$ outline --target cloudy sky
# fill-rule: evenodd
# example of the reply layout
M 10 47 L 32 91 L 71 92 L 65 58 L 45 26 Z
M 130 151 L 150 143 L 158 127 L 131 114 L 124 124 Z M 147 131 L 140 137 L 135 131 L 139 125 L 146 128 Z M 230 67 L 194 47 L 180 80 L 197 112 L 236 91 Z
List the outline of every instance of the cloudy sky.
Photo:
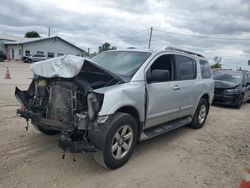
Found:
M 153 34 L 151 47 L 157 49 L 162 49 L 167 46 L 171 46 L 195 51 L 204 54 L 212 62 L 214 56 L 221 56 L 223 66 L 227 68 L 235 68 L 240 66 L 250 69 L 246 61 L 250 59 L 250 4 L 249 0 L 226 0 L 222 1 L 212 0 L 141 0 L 134 1 L 132 0 L 69 0 L 0 0 L 0 33 L 11 34 L 23 36 L 25 32 L 33 30 L 38 31 L 41 36 L 46 36 L 48 31 L 48 27 L 51 27 L 51 35 L 58 35 L 86 50 L 89 46 L 92 52 L 97 51 L 98 46 L 106 40 L 119 49 L 130 47 L 147 48 L 149 36 L 150 27 L 153 27 Z M 208 38 L 202 38 L 187 36 L 184 35 L 204 36 Z M 209 38 L 214 36 L 216 39 Z

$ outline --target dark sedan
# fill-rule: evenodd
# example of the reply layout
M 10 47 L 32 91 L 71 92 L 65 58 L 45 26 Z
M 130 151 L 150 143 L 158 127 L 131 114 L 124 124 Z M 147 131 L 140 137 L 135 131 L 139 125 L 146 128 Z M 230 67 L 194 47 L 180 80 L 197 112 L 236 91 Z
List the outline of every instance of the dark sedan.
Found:
M 213 71 L 213 77 L 215 81 L 215 90 L 213 103 L 235 106 L 236 108 L 240 108 L 243 102 L 250 102 L 250 79 L 249 75 L 247 71 L 243 71 L 223 70 L 217 70 Z

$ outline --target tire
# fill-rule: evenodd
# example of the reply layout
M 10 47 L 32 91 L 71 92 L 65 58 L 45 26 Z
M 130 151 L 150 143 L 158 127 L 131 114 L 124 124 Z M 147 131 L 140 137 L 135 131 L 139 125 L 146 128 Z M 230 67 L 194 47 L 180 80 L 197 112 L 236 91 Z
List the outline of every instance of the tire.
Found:
M 198 105 L 193 118 L 192 121 L 189 126 L 192 128 L 197 129 L 202 128 L 206 120 L 208 112 L 209 112 L 209 106 L 208 101 L 202 98 L 201 98 Z
M 46 129 L 42 127 L 39 125 L 34 125 L 35 128 L 42 133 L 46 135 L 55 135 L 60 133 L 60 131 L 53 130 L 49 129 Z
M 33 60 L 29 59 L 25 62 L 30 63 L 32 63 L 32 61 Z
M 4 62 L 4 58 L 0 57 L 0 62 Z
M 235 106 L 237 109 L 240 109 L 243 103 L 244 98 L 244 94 L 241 94 L 239 98 L 238 104 Z
M 136 121 L 134 117 L 126 113 L 121 113 L 119 112 L 114 115 L 110 121 L 109 128 L 106 138 L 105 143 L 104 150 L 99 150 L 95 153 L 92 155 L 94 155 L 94 159 L 102 166 L 106 168 L 113 169 L 119 168 L 127 162 L 131 156 L 135 148 L 137 142 L 138 136 L 138 126 Z M 112 151 L 112 146 L 114 149 L 114 151 Z

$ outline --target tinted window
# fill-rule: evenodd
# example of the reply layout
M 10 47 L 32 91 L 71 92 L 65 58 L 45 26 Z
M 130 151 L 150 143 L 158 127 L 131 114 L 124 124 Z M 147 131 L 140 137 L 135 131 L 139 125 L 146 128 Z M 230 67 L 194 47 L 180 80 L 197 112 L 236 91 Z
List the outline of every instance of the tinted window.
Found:
M 195 79 L 196 77 L 196 64 L 194 59 L 184 56 L 180 55 L 176 55 L 176 64 L 178 68 L 178 79 L 181 80 L 188 80 Z
M 206 61 L 201 60 L 200 62 L 201 72 L 202 79 L 211 78 L 211 72 L 210 67 L 208 62 Z

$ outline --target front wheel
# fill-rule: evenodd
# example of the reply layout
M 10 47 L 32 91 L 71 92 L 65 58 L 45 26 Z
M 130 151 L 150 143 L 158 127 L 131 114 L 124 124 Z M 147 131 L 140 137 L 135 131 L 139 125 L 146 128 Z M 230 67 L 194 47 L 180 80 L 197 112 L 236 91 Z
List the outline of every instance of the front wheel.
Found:
M 126 113 L 121 113 L 119 112 L 113 116 L 110 122 L 109 127 L 110 127 L 108 133 L 106 137 L 105 146 L 103 150 L 99 150 L 95 153 L 94 154 L 94 159 L 101 165 L 107 168 L 114 169 L 115 169 L 121 166 L 127 162 L 132 154 L 136 145 L 138 136 L 138 126 L 136 121 L 133 116 L 130 115 Z
M 32 63 L 32 61 L 33 60 L 29 59 L 25 61 L 28 63 Z
M 200 98 L 200 100 L 195 113 L 192 121 L 190 124 L 190 127 L 197 129 L 202 128 L 206 120 L 209 108 L 209 104 L 208 104 L 207 100 L 206 100 L 202 98 L 201 100 Z
M 244 98 L 244 94 L 241 94 L 239 98 L 238 104 L 235 106 L 237 109 L 240 109 L 243 103 Z

